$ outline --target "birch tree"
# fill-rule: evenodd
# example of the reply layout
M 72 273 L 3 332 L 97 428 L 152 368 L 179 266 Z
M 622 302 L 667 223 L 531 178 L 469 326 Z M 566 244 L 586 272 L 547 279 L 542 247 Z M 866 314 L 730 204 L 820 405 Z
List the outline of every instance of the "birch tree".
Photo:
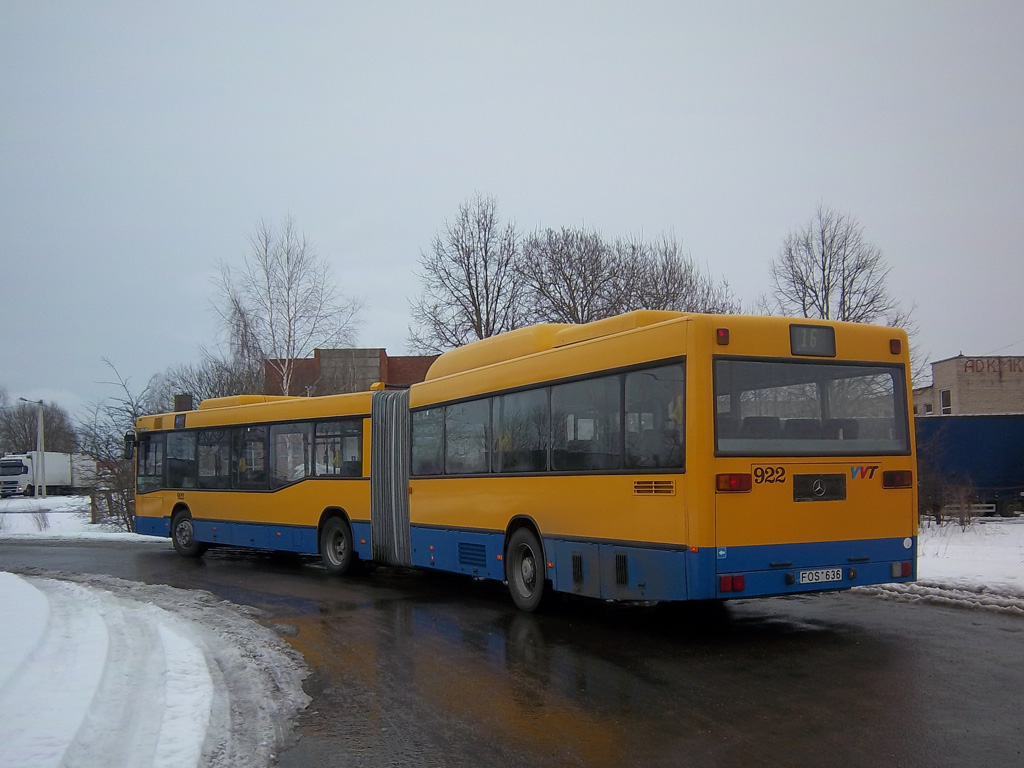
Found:
M 863 228 L 853 216 L 820 204 L 812 220 L 803 228 L 788 234 L 778 255 L 771 263 L 773 309 L 784 315 L 905 327 L 910 323 L 911 310 L 905 311 L 889 291 L 887 286 L 890 270 L 880 249 L 865 238 Z
M 354 341 L 363 301 L 339 294 L 329 264 L 316 253 L 308 238 L 297 230 L 294 220 L 289 215 L 278 229 L 261 219 L 249 242 L 250 247 L 241 269 L 234 271 L 222 264 L 221 287 L 222 303 L 218 310 L 232 347 L 232 358 L 250 362 L 256 356 L 265 361 L 279 379 L 281 393 L 290 394 L 295 360 L 309 356 L 314 348 L 351 345 Z

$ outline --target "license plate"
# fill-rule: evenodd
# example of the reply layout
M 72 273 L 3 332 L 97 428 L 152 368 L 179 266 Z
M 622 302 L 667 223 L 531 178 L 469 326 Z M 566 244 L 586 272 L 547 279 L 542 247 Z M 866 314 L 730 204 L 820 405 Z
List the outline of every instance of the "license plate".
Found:
M 843 570 L 840 568 L 831 568 L 829 569 L 820 569 L 801 571 L 799 574 L 799 584 L 811 584 L 840 581 L 843 579 Z

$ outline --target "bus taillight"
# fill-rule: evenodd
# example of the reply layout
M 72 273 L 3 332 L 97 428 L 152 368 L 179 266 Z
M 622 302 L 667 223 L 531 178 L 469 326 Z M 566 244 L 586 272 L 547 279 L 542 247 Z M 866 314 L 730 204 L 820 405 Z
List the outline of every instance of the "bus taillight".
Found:
M 749 473 L 724 473 L 716 475 L 716 490 L 719 492 L 749 492 L 752 488 L 752 475 Z
M 891 565 L 891 574 L 892 578 L 909 577 L 912 575 L 912 563 L 909 561 L 904 561 L 902 562 L 893 562 Z
M 720 592 L 742 592 L 745 588 L 745 575 L 740 574 L 736 575 L 720 575 L 720 582 L 719 586 Z
M 908 488 L 912 487 L 913 481 L 913 473 L 909 470 L 891 470 L 883 472 L 883 488 Z

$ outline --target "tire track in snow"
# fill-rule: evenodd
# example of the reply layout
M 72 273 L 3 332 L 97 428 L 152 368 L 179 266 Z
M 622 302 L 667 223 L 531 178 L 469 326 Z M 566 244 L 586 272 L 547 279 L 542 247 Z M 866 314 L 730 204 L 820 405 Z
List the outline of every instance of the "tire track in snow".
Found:
M 23 646 L 0 670 L 0 768 L 60 766 L 83 768 L 122 766 L 165 768 L 195 765 L 243 768 L 268 765 L 290 732 L 290 718 L 310 701 L 300 688 L 306 672 L 300 658 L 282 639 L 253 620 L 255 614 L 204 593 L 135 583 L 107 577 L 47 573 L 33 569 L 24 578 L 0 572 L 0 612 L 22 608 L 37 626 L 27 626 Z
M 92 605 L 52 599 L 46 590 L 25 582 L 29 589 L 36 590 L 48 604 L 47 620 L 37 645 L 26 655 L 20 666 L 9 678 L 0 695 L 0 740 L 3 744 L 2 766 L 34 768 L 59 765 L 86 718 L 89 706 L 105 667 L 109 638 L 104 621 Z
M 959 588 L 936 582 L 919 581 L 908 583 L 897 583 L 872 586 L 855 587 L 850 591 L 891 599 L 910 602 L 923 602 L 951 607 L 990 611 L 1010 614 L 1024 617 L 1024 596 L 998 592 L 986 587 L 967 587 Z

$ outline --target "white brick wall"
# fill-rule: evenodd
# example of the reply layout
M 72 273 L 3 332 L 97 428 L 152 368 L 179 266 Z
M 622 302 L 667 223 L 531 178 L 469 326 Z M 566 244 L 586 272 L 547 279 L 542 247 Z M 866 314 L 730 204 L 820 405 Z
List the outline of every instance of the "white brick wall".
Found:
M 952 414 L 1024 413 L 1024 357 L 959 357 L 932 363 L 933 382 L 931 386 L 916 391 L 914 402 L 917 414 L 922 415 L 926 412 L 925 404 L 932 404 L 932 414 L 941 415 L 941 391 L 950 390 Z

